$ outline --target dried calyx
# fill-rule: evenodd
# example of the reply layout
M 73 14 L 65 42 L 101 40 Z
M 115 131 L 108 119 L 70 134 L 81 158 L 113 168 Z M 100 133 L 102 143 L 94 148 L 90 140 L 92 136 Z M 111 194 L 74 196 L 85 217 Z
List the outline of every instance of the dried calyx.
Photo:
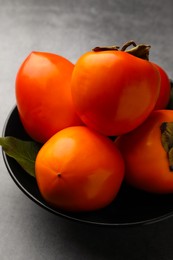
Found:
M 92 50 L 96 52 L 103 51 L 112 50 L 119 51 L 123 51 L 128 53 L 134 56 L 145 60 L 149 60 L 149 51 L 151 47 L 150 45 L 142 44 L 137 45 L 134 41 L 127 41 L 120 49 L 120 47 L 115 45 L 111 46 L 98 46 L 92 49 Z M 131 45 L 134 46 L 130 49 L 126 49 L 131 46 Z
M 161 131 L 161 142 L 164 149 L 166 151 L 169 163 L 169 170 L 172 171 L 173 171 L 173 122 L 163 122 L 161 125 L 160 129 Z

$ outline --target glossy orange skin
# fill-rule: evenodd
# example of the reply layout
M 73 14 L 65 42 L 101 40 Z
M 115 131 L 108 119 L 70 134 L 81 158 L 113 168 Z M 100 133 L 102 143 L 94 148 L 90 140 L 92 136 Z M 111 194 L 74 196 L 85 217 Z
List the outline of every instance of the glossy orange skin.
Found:
M 125 52 L 109 50 L 110 51 L 88 52 L 80 57 L 76 64 L 73 72 L 71 85 L 72 93 L 72 97 L 77 111 L 81 118 L 85 124 L 107 136 L 120 135 L 129 132 L 141 124 L 148 116 L 155 106 L 159 94 L 160 86 L 160 76 L 158 71 L 153 64 L 145 60 L 133 56 Z
M 57 208 L 69 211 L 86 211 L 95 210 L 106 206 L 116 197 L 122 182 L 124 175 L 124 162 L 120 153 L 117 149 L 112 141 L 106 137 L 101 135 L 97 132 L 91 130 L 85 126 L 77 126 L 75 127 L 71 127 L 61 130 L 45 143 L 39 152 L 36 159 L 36 178 L 40 192 L 45 200 L 50 204 Z
M 169 102 L 170 98 L 171 90 L 171 86 L 170 81 L 166 72 L 158 65 L 154 63 L 153 63 L 156 67 L 158 70 L 159 71 L 161 80 L 160 85 L 160 91 L 159 96 L 157 100 L 156 104 L 154 108 L 155 110 L 158 109 L 165 109 L 167 106 Z
M 52 53 L 36 52 L 32 52 L 25 60 L 22 64 L 16 76 L 16 98 L 19 114 L 24 127 L 26 131 L 33 139 L 42 143 L 46 142 L 53 134 L 62 129 L 69 126 L 81 124 L 81 121 L 77 115 L 72 101 L 70 85 L 71 77 L 74 66 L 71 62 L 60 56 Z
M 163 193 L 169 193 L 173 192 L 173 172 L 169 170 L 169 163 L 167 158 L 167 154 L 164 149 L 161 142 L 161 134 L 160 127 L 163 122 L 173 122 L 173 110 L 157 110 L 152 112 L 148 119 L 140 126 L 132 132 L 125 135 L 117 138 L 115 142 L 116 146 L 119 147 L 125 161 L 125 180 L 130 184 L 140 189 L 144 190 L 148 192 Z

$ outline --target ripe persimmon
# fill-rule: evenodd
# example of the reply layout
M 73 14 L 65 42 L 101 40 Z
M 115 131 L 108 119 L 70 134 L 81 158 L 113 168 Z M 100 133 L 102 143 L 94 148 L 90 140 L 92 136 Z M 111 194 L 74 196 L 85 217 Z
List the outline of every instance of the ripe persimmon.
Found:
M 22 123 L 27 133 L 35 140 L 42 143 L 46 142 L 50 137 L 58 131 L 66 127 L 83 124 L 77 115 L 72 101 L 70 85 L 71 77 L 74 66 L 70 61 L 63 57 L 53 53 L 37 52 L 32 52 L 24 61 L 18 71 L 16 78 L 16 98 L 17 106 Z
M 132 49 L 130 54 L 124 51 L 109 47 L 98 47 L 91 51 L 87 52 L 80 57 L 76 63 L 73 71 L 71 83 L 72 95 L 73 100 L 76 110 L 80 117 L 86 125 L 108 136 L 115 136 L 124 134 L 134 129 L 144 122 L 154 108 L 158 98 L 160 89 L 160 74 L 154 65 L 147 60 L 135 56 L 141 46 L 139 45 Z M 149 46 L 143 46 L 142 44 L 144 54 L 148 50 Z
M 112 202 L 119 190 L 124 176 L 124 162 L 120 153 L 111 140 L 95 131 L 92 130 L 85 126 L 77 126 L 75 127 L 69 127 L 60 131 L 50 138 L 42 147 L 37 156 L 35 166 L 37 183 L 40 191 L 44 199 L 51 205 L 67 211 L 86 211 L 100 209 Z
M 154 110 L 143 124 L 134 130 L 129 133 L 125 135 L 119 136 L 115 141 L 116 146 L 120 149 L 125 162 L 125 178 L 126 182 L 139 189 L 144 190 L 148 192 L 161 193 L 173 193 L 173 125 L 173 110 Z
M 159 71 L 161 80 L 160 85 L 160 89 L 159 96 L 156 103 L 154 108 L 155 110 L 166 109 L 167 106 L 169 102 L 171 93 L 171 83 L 168 76 L 166 72 L 163 68 L 158 65 L 154 63 L 153 63 Z

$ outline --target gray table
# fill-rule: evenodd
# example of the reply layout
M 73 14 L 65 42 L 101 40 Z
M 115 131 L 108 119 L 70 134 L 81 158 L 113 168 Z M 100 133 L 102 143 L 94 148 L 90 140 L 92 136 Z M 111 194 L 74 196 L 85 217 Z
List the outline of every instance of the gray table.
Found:
M 0 131 L 2 131 L 5 120 L 9 112 L 15 103 L 15 96 L 14 89 L 16 73 L 21 63 L 32 50 L 53 52 L 62 55 L 75 62 L 81 54 L 98 45 L 105 45 L 120 44 L 132 39 L 140 43 L 148 43 L 152 45 L 150 59 L 159 64 L 166 70 L 170 78 L 173 78 L 173 0 L 134 0 L 130 1 L 116 0 L 88 0 L 48 0 L 0 0 L 0 121 Z M 61 218 L 49 213 L 29 200 L 17 187 L 10 177 L 4 164 L 2 157 L 0 155 L 0 260 L 17 260 L 30 259 L 34 260 L 51 259 L 65 260 L 80 259 L 88 260 L 97 259 L 126 259 L 169 260 L 173 259 L 173 217 L 162 222 L 147 226 L 141 226 L 133 228 L 109 229 L 79 224 Z

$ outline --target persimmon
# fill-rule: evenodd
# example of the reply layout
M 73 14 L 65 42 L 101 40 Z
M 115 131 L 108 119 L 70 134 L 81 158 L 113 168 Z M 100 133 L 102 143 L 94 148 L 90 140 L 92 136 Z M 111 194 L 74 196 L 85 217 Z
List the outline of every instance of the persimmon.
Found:
M 35 167 L 36 173 L 36 178 L 40 192 L 45 200 L 51 205 L 57 208 L 69 211 L 86 211 L 99 209 L 108 205 L 116 196 L 120 188 L 124 175 L 124 162 L 120 153 L 111 140 L 95 131 L 85 126 L 75 126 L 73 127 L 69 127 L 60 131 L 50 138 L 43 146 L 37 155 Z
M 127 53 L 124 48 L 120 50 L 115 47 L 98 47 L 82 55 L 77 61 L 73 71 L 71 85 L 73 102 L 80 117 L 86 125 L 108 136 L 115 136 L 127 133 L 140 125 L 149 115 L 154 108 L 160 91 L 160 75 L 157 68 L 149 61 L 143 58 L 143 55 L 148 51 L 150 46 L 146 45 L 138 45 L 133 48 Z
M 62 129 L 69 126 L 83 124 L 76 113 L 71 96 L 70 82 L 74 66 L 70 61 L 63 57 L 56 54 L 43 52 L 32 52 L 24 61 L 17 72 L 16 81 L 16 98 L 17 106 L 22 123 L 27 133 L 35 140 L 42 143 L 46 142 L 53 134 Z
M 171 84 L 168 76 L 165 70 L 157 64 L 153 63 L 159 71 L 161 80 L 160 85 L 160 90 L 158 98 L 154 108 L 155 110 L 158 109 L 166 109 L 167 106 L 169 102 L 171 93 Z
M 163 193 L 168 193 L 173 192 L 173 110 L 154 110 L 151 114 L 143 124 L 131 132 L 125 135 L 119 137 L 115 140 L 115 144 L 120 150 L 124 159 L 125 163 L 125 180 L 130 184 L 140 189 L 144 190 L 148 192 Z

